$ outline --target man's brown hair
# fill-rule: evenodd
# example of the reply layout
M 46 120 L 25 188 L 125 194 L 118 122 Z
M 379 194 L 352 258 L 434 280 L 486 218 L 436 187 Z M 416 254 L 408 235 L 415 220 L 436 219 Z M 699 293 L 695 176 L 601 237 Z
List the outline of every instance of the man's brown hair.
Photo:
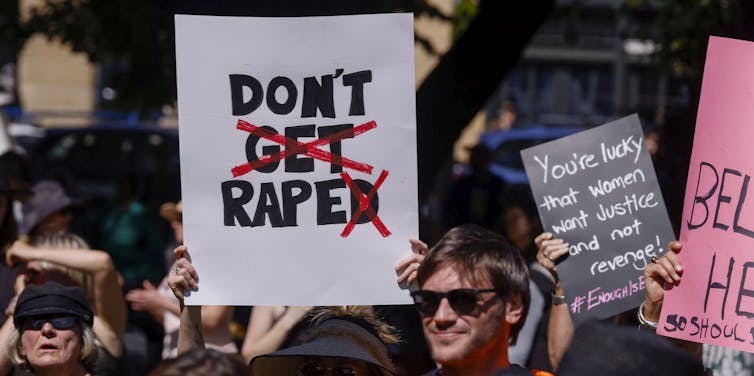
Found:
M 459 268 L 460 275 L 475 285 L 480 287 L 483 280 L 488 279 L 499 292 L 499 296 L 504 300 L 519 296 L 523 306 L 521 321 L 511 326 L 510 341 L 514 344 L 520 330 L 523 326 L 530 302 L 529 281 L 529 274 L 526 265 L 518 252 L 503 236 L 476 225 L 460 225 L 449 230 L 429 252 L 418 269 L 417 276 L 419 286 L 423 286 L 429 277 L 441 268 L 452 266 Z

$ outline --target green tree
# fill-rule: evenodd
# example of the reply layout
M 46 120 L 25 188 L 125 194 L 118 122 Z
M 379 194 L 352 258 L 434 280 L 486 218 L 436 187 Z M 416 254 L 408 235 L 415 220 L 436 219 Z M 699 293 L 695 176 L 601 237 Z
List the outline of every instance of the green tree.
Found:
M 27 21 L 14 24 L 20 37 L 24 37 L 38 31 L 69 44 L 77 51 L 85 52 L 91 59 L 115 70 L 113 87 L 120 92 L 112 106 L 128 110 L 136 108 L 144 112 L 175 103 L 175 91 L 173 14 L 207 14 L 222 16 L 309 16 L 381 13 L 400 11 L 450 20 L 425 0 L 333 0 L 313 1 L 301 0 L 249 1 L 217 0 L 47 0 Z M 463 129 L 478 112 L 509 70 L 514 66 L 526 44 L 553 7 L 553 0 L 532 0 L 524 2 L 493 0 L 479 0 L 475 16 L 466 18 L 469 23 L 433 71 L 424 81 L 416 96 L 419 167 L 419 191 L 421 199 L 426 199 L 433 186 L 436 175 L 452 155 L 453 144 Z M 431 44 L 417 36 L 417 42 L 431 51 Z M 423 227 L 421 237 L 428 239 L 427 228 Z
M 174 36 L 173 15 L 186 9 L 190 13 L 228 15 L 265 15 L 269 12 L 293 15 L 303 15 L 307 13 L 329 14 L 328 5 L 340 11 L 338 2 L 319 6 L 323 11 L 299 1 L 282 1 L 280 5 L 271 5 L 261 1 L 250 1 L 243 5 L 233 5 L 229 2 L 196 1 L 136 0 L 46 0 L 41 5 L 33 9 L 30 17 L 22 21 L 17 18 L 18 7 L 15 1 L 5 2 L 15 5 L 16 18 L 10 11 L 7 17 L 0 17 L 0 40 L 13 46 L 17 50 L 31 34 L 40 33 L 69 45 L 77 52 L 84 52 L 91 61 L 100 65 L 105 83 L 118 94 L 113 100 L 101 102 L 101 107 L 125 110 L 139 110 L 143 113 L 159 109 L 164 105 L 174 105 L 176 97 Z M 377 10 L 370 1 L 364 2 L 366 6 L 355 7 L 351 5 L 343 7 L 346 13 L 363 13 L 395 11 L 406 11 L 446 20 L 450 19 L 434 7 L 421 0 L 383 1 Z M 434 49 L 429 41 L 417 35 L 416 41 L 429 51 L 434 53 Z
M 650 29 L 635 32 L 636 36 L 655 40 L 660 46 L 656 54 L 658 61 L 668 73 L 684 80 L 697 89 L 701 81 L 709 36 L 717 35 L 750 40 L 754 35 L 754 2 L 746 0 L 627 0 L 624 7 L 627 11 L 653 15 Z

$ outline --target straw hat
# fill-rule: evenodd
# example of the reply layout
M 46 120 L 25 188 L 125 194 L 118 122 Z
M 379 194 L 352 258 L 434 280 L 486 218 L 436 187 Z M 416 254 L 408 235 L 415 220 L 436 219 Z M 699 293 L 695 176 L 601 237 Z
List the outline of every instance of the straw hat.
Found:
M 180 221 L 182 217 L 182 201 L 175 203 L 169 202 L 162 204 L 160 208 L 160 215 L 166 220 L 170 222 L 175 221 Z

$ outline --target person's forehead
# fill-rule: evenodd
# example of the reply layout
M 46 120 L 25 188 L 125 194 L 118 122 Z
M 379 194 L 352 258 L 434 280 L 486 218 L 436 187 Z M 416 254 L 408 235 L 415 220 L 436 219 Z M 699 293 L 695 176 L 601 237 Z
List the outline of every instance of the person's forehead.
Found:
M 462 266 L 456 263 L 447 263 L 439 266 L 427 279 L 421 289 L 437 291 L 447 291 L 459 288 L 491 288 L 492 285 L 484 272 L 480 270 L 474 271 L 468 271 Z

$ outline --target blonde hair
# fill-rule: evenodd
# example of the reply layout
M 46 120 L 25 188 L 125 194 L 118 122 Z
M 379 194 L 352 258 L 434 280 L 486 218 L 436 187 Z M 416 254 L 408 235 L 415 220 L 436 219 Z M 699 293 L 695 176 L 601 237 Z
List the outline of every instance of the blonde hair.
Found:
M 31 238 L 31 245 L 40 248 L 51 248 L 74 249 L 88 249 L 90 248 L 87 242 L 83 239 L 75 234 L 63 232 L 54 233 L 37 236 Z
M 323 322 L 328 319 L 337 318 L 351 317 L 359 320 L 363 320 L 369 326 L 364 328 L 369 331 L 381 340 L 385 344 L 394 344 L 400 342 L 399 338 L 394 327 L 388 324 L 381 318 L 376 315 L 372 306 L 332 306 L 315 311 L 312 315 L 311 321 L 315 326 L 319 326 Z
M 53 249 L 91 249 L 86 241 L 74 234 L 61 232 L 37 236 L 31 238 L 31 245 L 38 248 Z M 62 265 L 47 261 L 40 260 L 38 262 L 42 269 L 46 271 L 52 271 L 60 273 L 69 279 L 69 281 L 57 281 L 64 285 L 69 285 L 74 284 L 84 288 L 89 302 L 93 301 L 93 296 L 94 292 L 92 276 L 87 272 L 67 267 Z
M 387 351 L 386 345 L 401 342 L 394 327 L 386 323 L 382 318 L 378 317 L 371 306 L 332 306 L 316 311 L 312 314 L 311 321 L 315 326 L 313 330 L 302 338 L 303 343 L 309 342 L 321 336 L 331 335 L 352 337 L 350 334 L 337 328 L 323 328 L 319 325 L 330 319 L 340 319 L 349 321 L 361 327 L 379 339 L 382 345 L 375 345 L 375 342 L 365 340 L 358 338 L 353 338 L 379 362 L 391 369 L 395 368 Z
M 80 361 L 84 368 L 90 371 L 94 369 L 99 358 L 99 350 L 94 333 L 90 327 L 77 320 L 81 333 L 81 344 Z M 11 332 L 8 341 L 7 353 L 13 365 L 17 368 L 26 371 L 33 371 L 33 367 L 23 355 L 21 350 L 22 344 L 21 340 L 22 328 L 17 328 Z

